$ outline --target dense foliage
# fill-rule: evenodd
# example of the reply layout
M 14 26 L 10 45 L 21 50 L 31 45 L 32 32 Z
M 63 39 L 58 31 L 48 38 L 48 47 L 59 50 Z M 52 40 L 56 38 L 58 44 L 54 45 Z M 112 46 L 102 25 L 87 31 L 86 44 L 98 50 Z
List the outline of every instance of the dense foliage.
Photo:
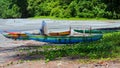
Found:
M 17 18 L 22 17 L 22 18 L 26 17 L 43 16 L 51 16 L 63 18 L 75 17 L 80 18 L 102 18 L 119 19 L 120 17 L 120 1 L 118 0 L 21 0 L 23 1 L 19 0 L 0 0 L 0 17 L 3 18 Z

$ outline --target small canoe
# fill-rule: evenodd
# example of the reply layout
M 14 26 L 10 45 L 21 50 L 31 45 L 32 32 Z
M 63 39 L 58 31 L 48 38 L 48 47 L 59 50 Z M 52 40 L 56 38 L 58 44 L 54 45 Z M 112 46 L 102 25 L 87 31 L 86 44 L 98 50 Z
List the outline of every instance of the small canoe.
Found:
M 19 39 L 25 40 L 28 39 L 28 35 L 24 33 L 2 33 L 3 36 L 7 38 L 14 39 L 14 40 Z
M 89 30 L 80 30 L 74 29 L 75 32 L 84 33 L 109 33 L 114 32 L 118 32 L 118 30 L 99 30 L 95 29 Z
M 70 35 L 70 31 L 65 31 L 63 32 L 52 32 L 47 35 L 51 36 L 61 36 Z
M 50 36 L 61 36 L 70 35 L 71 31 L 71 26 L 70 29 L 68 31 L 58 32 L 52 32 L 48 33 L 47 24 L 45 21 L 42 21 L 42 28 L 40 30 L 41 35 Z
M 48 36 L 34 35 L 29 35 L 29 40 L 34 40 L 42 42 L 52 43 L 57 44 L 70 44 L 84 42 L 89 42 L 96 41 L 101 39 L 103 35 L 101 34 L 97 35 L 85 36 Z

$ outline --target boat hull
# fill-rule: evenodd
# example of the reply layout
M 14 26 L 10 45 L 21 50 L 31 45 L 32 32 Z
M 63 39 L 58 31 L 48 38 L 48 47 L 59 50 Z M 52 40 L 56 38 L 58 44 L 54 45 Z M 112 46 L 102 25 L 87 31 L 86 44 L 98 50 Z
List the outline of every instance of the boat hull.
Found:
M 118 30 L 95 30 L 97 29 L 89 30 L 78 30 L 74 29 L 75 32 L 84 33 L 109 33 L 114 32 L 118 32 Z
M 34 40 L 42 42 L 45 42 L 59 44 L 70 44 L 82 42 L 89 42 L 96 41 L 102 38 L 102 34 L 98 35 L 88 36 L 48 36 L 34 35 L 30 35 L 29 38 L 30 40 Z
M 49 33 L 49 36 L 61 36 L 70 35 L 70 31 L 65 31 L 63 32 L 53 32 Z
M 12 34 L 6 33 L 2 35 L 5 37 L 11 39 L 18 40 L 16 39 L 23 40 L 28 40 L 29 39 L 27 34 L 23 33 L 17 33 L 19 34 L 15 33 L 17 34 Z

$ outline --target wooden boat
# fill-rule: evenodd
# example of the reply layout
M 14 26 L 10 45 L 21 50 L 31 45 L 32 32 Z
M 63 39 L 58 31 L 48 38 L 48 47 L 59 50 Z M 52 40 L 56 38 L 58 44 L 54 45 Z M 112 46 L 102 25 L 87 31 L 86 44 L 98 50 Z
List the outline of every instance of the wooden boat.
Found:
M 102 30 L 98 29 L 100 30 L 95 29 L 89 30 L 80 30 L 74 29 L 75 32 L 86 33 L 107 33 L 114 32 L 118 32 L 118 30 Z
M 41 35 L 50 36 L 61 36 L 70 35 L 71 31 L 71 26 L 69 31 L 57 32 L 52 32 L 48 33 L 47 27 L 47 23 L 44 21 L 42 21 L 42 26 L 40 30 L 41 34 Z
M 48 36 L 34 35 L 29 35 L 29 40 L 34 40 L 42 42 L 45 42 L 57 44 L 70 44 L 82 42 L 89 42 L 96 41 L 102 38 L 103 35 L 101 34 L 97 35 L 85 36 Z
M 70 35 L 70 31 L 65 31 L 63 32 L 52 32 L 47 35 L 51 36 L 61 36 Z
M 24 33 L 15 32 L 12 32 L 8 33 L 3 33 L 1 34 L 7 38 L 14 39 L 15 40 L 19 39 L 24 40 L 28 39 L 28 35 Z

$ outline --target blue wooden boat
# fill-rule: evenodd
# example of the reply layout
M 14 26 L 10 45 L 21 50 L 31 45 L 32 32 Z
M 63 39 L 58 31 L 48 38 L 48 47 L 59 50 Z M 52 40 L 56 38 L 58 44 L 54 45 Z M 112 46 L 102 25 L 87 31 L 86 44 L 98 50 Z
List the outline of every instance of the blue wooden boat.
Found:
M 97 35 L 85 36 L 49 36 L 35 35 L 29 35 L 29 40 L 34 40 L 42 42 L 45 42 L 57 44 L 70 44 L 82 42 L 89 42 L 96 41 L 101 39 L 103 35 L 101 34 Z

